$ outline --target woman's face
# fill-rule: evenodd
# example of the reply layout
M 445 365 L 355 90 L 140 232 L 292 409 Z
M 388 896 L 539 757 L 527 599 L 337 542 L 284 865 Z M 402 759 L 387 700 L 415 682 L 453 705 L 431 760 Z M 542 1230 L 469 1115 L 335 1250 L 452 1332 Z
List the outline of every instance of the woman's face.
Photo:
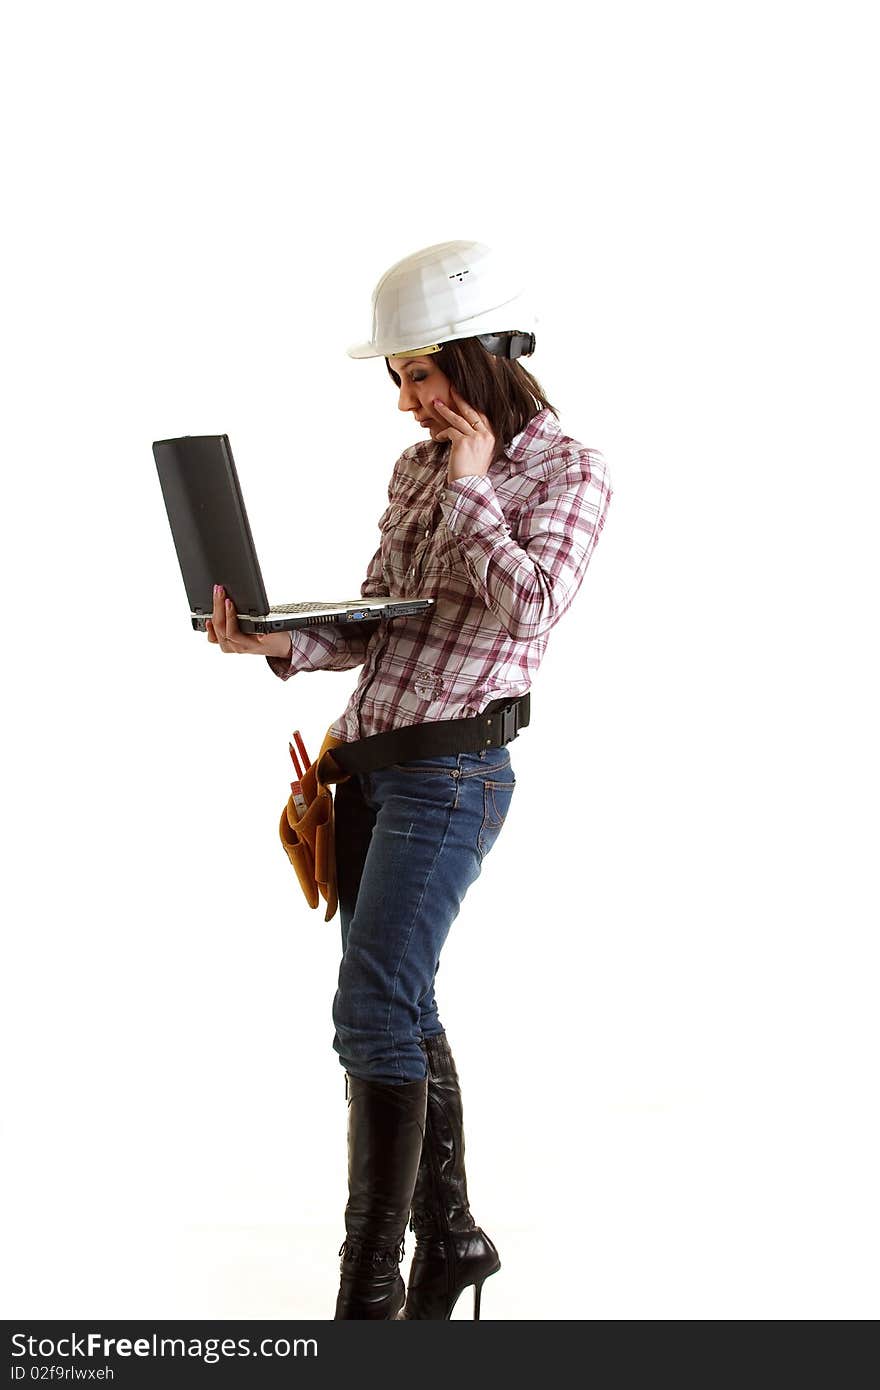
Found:
M 437 431 L 447 428 L 450 423 L 439 418 L 431 402 L 435 397 L 451 407 L 451 382 L 436 363 L 434 354 L 421 357 L 404 355 L 388 358 L 389 366 L 400 377 L 399 410 L 413 413 L 415 419 L 435 438 Z

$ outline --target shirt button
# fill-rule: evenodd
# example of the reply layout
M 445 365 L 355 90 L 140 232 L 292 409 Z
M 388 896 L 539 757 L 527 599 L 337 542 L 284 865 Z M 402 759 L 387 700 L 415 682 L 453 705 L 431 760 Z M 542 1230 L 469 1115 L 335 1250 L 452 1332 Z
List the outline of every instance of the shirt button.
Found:
M 428 538 L 430 535 L 430 529 L 426 527 L 425 534 L 425 538 Z

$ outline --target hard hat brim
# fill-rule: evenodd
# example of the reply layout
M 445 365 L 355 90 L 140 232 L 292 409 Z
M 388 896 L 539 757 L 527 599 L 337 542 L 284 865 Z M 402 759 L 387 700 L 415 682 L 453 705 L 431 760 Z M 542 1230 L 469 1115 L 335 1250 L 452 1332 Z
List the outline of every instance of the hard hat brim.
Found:
M 440 345 L 470 337 L 476 337 L 485 332 L 518 331 L 527 332 L 533 330 L 538 318 L 530 301 L 521 290 L 517 295 L 500 305 L 456 323 L 437 325 L 429 340 Z M 347 348 L 349 357 L 360 359 L 401 355 L 406 352 L 417 354 L 421 351 L 421 345 L 403 346 L 380 346 L 370 340 Z M 423 336 L 422 343 L 429 341 Z
M 370 358 L 384 355 L 377 350 L 372 342 L 366 342 L 350 346 L 347 350 L 347 355 L 353 358 Z

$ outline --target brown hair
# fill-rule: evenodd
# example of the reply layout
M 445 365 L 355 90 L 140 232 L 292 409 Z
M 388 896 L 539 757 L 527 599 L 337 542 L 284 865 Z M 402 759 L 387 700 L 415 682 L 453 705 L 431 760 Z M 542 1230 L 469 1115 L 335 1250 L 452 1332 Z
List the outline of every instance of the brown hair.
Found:
M 514 437 L 523 430 L 531 418 L 542 409 L 548 409 L 559 419 L 558 411 L 545 397 L 540 383 L 521 363 L 520 359 L 510 360 L 489 352 L 476 337 L 444 342 L 439 352 L 430 356 L 465 400 L 488 417 L 496 439 L 495 462 Z M 386 367 L 392 379 L 399 388 L 401 384 L 400 377 L 391 367 L 386 356 Z

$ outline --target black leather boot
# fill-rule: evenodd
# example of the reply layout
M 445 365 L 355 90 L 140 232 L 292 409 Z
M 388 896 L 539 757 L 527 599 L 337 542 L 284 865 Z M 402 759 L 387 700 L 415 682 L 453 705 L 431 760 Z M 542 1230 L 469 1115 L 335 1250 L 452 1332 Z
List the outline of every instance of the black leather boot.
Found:
M 349 1196 L 345 1212 L 346 1237 L 340 1248 L 340 1285 L 334 1319 L 396 1319 L 404 1303 L 405 1293 L 399 1267 L 404 1251 L 404 1236 L 416 1179 L 425 1128 L 427 1079 L 393 1085 L 346 1075 L 346 1094 L 348 1101 L 348 1150 Z
M 425 1138 L 412 1203 L 410 1226 L 416 1237 L 403 1318 L 449 1320 L 456 1300 L 465 1288 L 474 1285 L 474 1318 L 479 1319 L 482 1282 L 501 1267 L 496 1246 L 475 1222 L 469 1208 L 464 1161 L 463 1112 L 457 1070 L 444 1032 L 422 1040 L 429 1067 Z

